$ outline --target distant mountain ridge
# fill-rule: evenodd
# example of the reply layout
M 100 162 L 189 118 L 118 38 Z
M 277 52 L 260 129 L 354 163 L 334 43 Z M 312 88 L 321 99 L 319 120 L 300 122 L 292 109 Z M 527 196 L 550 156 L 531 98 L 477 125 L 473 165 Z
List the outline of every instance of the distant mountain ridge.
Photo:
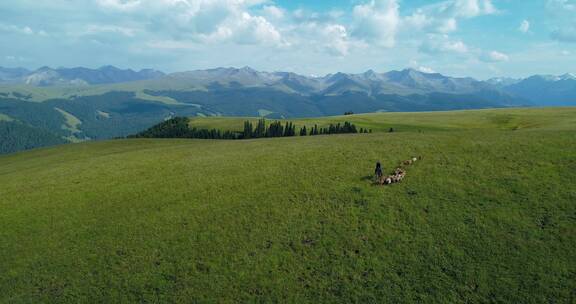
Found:
M 549 75 L 536 75 L 523 79 L 501 77 L 482 81 L 469 77 L 451 77 L 436 73 L 426 73 L 413 69 L 380 73 L 371 70 L 357 74 L 344 73 L 340 72 L 319 77 L 306 76 L 290 72 L 260 72 L 249 67 L 237 68 L 219 68 L 172 73 L 168 74 L 152 69 L 145 69 L 138 71 L 117 68 L 113 66 L 104 66 L 95 70 L 82 67 L 53 69 L 46 66 L 33 71 L 22 68 L 0 68 L 0 84 L 6 85 L 15 84 L 23 84 L 37 87 L 106 85 L 142 82 L 138 84 L 156 91 L 197 89 L 211 91 L 263 88 L 291 94 L 306 96 L 339 96 L 358 93 L 369 96 L 390 95 L 400 96 L 442 94 L 471 95 L 492 96 L 494 103 L 504 106 L 531 105 L 576 105 L 576 74 L 568 73 L 559 76 Z
M 208 89 L 216 85 L 229 88 L 240 87 L 261 87 L 274 88 L 282 91 L 304 95 L 340 95 L 345 93 L 360 92 L 365 93 L 371 96 L 383 94 L 408 95 L 416 94 L 445 93 L 465 94 L 488 90 L 499 90 L 488 82 L 479 81 L 472 78 L 462 78 L 450 77 L 437 73 L 425 73 L 412 69 L 407 69 L 400 71 L 392 71 L 385 73 L 377 73 L 371 70 L 360 74 L 349 74 L 340 72 L 320 77 L 310 77 L 288 72 L 259 72 L 248 67 L 238 68 L 222 68 L 175 73 L 166 76 L 167 79 L 179 82 L 184 82 Z
M 25 84 L 35 86 L 75 85 L 91 85 L 110 84 L 160 78 L 166 75 L 162 72 L 150 69 L 145 69 L 138 71 L 134 71 L 130 69 L 120 69 L 113 66 L 104 66 L 97 69 L 91 69 L 82 67 L 70 68 L 59 68 L 55 69 L 48 67 L 42 67 L 34 71 L 30 71 L 22 68 L 4 68 L 0 67 L 0 83 L 5 84 Z
M 388 95 L 404 96 L 417 95 L 444 94 L 487 96 L 494 98 L 494 102 L 503 106 L 576 105 L 576 74 L 568 73 L 559 76 L 545 75 L 536 75 L 524 79 L 506 78 L 494 78 L 484 81 L 477 80 L 470 77 L 451 77 L 436 73 L 426 73 L 413 69 L 380 73 L 370 70 L 364 73 L 352 74 L 340 72 L 319 77 L 305 76 L 289 72 L 260 72 L 247 67 L 242 68 L 221 68 L 174 73 L 164 76 L 162 80 L 185 84 L 200 89 L 208 90 L 250 88 L 268 88 L 288 93 L 306 96 L 341 96 L 346 94 L 361 93 L 369 96 Z

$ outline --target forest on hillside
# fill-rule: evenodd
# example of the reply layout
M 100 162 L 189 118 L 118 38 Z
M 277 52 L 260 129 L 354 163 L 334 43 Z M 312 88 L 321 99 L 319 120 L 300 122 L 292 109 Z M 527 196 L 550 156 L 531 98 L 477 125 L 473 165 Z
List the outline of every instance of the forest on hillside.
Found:
M 44 130 L 28 126 L 18 122 L 14 122 L 0 121 L 0 146 L 0 154 L 4 154 L 41 147 L 49 146 L 68 143 L 66 140 L 56 135 Z
M 211 129 L 206 129 L 191 127 L 189 118 L 185 117 L 177 117 L 165 121 L 135 135 L 128 136 L 128 138 L 186 138 L 209 139 L 220 139 L 233 140 L 263 138 L 300 136 L 329 135 L 334 134 L 369 133 L 371 130 L 361 128 L 359 129 L 353 124 L 349 122 L 331 124 L 325 127 L 320 127 L 316 124 L 308 129 L 306 126 L 299 128 L 291 121 L 283 123 L 279 121 L 274 121 L 268 124 L 265 118 L 260 118 L 255 125 L 249 120 L 244 122 L 243 131 L 220 130 L 215 128 Z

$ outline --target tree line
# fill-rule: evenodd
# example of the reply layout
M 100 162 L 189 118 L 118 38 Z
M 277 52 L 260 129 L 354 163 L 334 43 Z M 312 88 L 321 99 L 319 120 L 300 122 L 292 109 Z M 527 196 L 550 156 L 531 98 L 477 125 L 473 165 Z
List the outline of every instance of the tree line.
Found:
M 371 130 L 362 128 L 358 129 L 355 125 L 349 122 L 331 124 L 327 127 L 319 127 L 316 125 L 308 130 L 305 125 L 297 131 L 297 127 L 294 123 L 289 121 L 284 123 L 277 121 L 267 124 L 265 118 L 259 119 L 255 126 L 251 121 L 245 121 L 243 131 L 239 132 L 229 131 L 222 131 L 218 129 L 206 129 L 190 127 L 190 120 L 185 117 L 177 117 L 165 121 L 135 135 L 128 136 L 128 138 L 185 138 L 208 139 L 223 139 L 232 140 L 262 138 L 304 136 L 356 133 L 371 133 Z

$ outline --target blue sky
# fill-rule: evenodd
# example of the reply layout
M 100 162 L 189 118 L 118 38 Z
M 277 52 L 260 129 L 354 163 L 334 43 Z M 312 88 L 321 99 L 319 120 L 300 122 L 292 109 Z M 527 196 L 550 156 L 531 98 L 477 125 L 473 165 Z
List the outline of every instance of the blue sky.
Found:
M 169 72 L 227 66 L 247 66 L 266 71 L 292 71 L 308 75 L 320 75 L 336 72 L 361 72 L 371 69 L 381 72 L 409 67 L 428 72 L 436 72 L 456 76 L 470 76 L 482 79 L 493 77 L 523 77 L 534 74 L 562 74 L 576 71 L 576 0 L 333 0 L 329 1 L 273 0 L 2 0 L 0 6 L 0 66 L 35 68 L 43 66 L 61 67 L 113 65 L 124 68 L 153 68 Z

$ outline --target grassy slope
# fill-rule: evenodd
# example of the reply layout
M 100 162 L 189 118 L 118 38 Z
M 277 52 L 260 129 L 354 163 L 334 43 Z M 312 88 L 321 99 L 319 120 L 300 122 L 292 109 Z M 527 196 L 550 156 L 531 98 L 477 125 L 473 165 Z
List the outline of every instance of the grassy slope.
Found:
M 576 149 L 574 109 L 536 111 L 488 111 L 424 114 L 389 114 L 360 116 L 375 128 L 406 123 L 406 132 L 267 139 L 248 141 L 138 140 L 86 143 L 46 149 L 0 157 L 0 283 L 0 302 L 119 302 L 123 301 L 228 302 L 240 301 L 349 302 L 514 302 L 533 303 L 574 301 L 576 285 Z M 368 177 L 376 160 L 381 160 L 387 171 L 410 155 L 422 155 L 425 159 L 410 169 L 404 183 L 388 187 L 371 187 Z M 520 124 L 533 126 L 515 131 L 509 116 Z M 479 128 L 458 130 L 459 125 Z M 427 127 L 423 133 L 407 132 Z
M 0 113 L 0 121 L 7 121 L 9 122 L 14 120 L 8 116 L 4 114 Z
M 74 135 L 76 135 L 82 132 L 80 128 L 79 128 L 82 123 L 82 121 L 70 113 L 67 112 L 59 108 L 55 108 L 65 119 L 65 124 L 61 127 L 65 130 L 70 131 L 72 135 L 66 138 L 68 140 L 72 142 L 80 142 L 81 140 Z
M 392 127 L 400 131 L 449 130 L 474 129 L 499 129 L 503 130 L 532 128 L 562 130 L 573 130 L 576 125 L 576 107 L 566 108 L 531 108 L 474 110 L 439 112 L 391 113 L 360 114 L 347 116 L 337 116 L 320 118 L 300 119 L 290 119 L 299 127 L 305 125 L 309 127 L 318 124 L 320 128 L 335 123 L 349 121 L 360 127 L 373 129 L 375 131 L 386 131 Z M 243 130 L 243 123 L 248 119 L 256 123 L 259 118 L 229 117 L 196 117 L 192 119 L 191 125 L 200 128 L 209 128 L 228 129 L 238 131 Z

